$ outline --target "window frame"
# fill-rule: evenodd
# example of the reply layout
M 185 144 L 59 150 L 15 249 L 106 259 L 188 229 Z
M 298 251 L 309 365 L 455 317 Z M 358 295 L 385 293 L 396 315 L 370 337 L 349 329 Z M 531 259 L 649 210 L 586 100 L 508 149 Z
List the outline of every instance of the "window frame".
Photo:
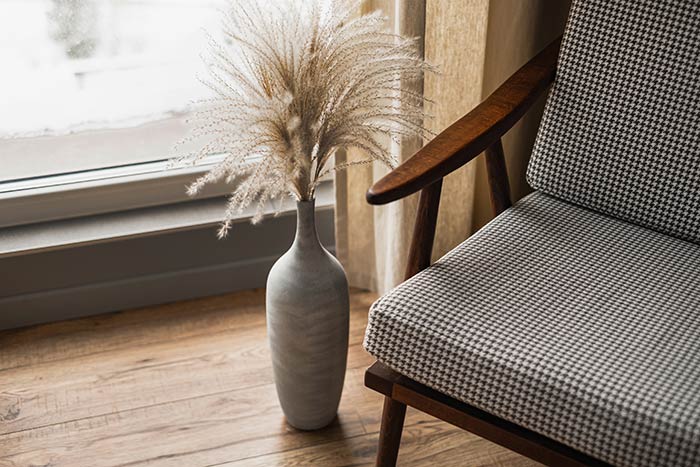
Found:
M 213 155 L 204 160 L 202 164 L 194 166 L 168 169 L 168 160 L 162 160 L 138 164 L 42 177 L 0 183 L 0 228 L 12 227 L 43 222 L 54 221 L 147 207 L 161 206 L 228 195 L 232 189 L 231 185 L 220 183 L 210 185 L 194 198 L 186 194 L 186 186 L 205 173 L 223 156 Z

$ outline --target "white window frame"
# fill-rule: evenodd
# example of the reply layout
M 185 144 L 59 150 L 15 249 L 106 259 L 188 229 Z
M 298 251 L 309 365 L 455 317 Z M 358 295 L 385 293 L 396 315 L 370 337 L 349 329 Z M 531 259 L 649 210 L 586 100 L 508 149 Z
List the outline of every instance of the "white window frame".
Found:
M 174 204 L 193 200 L 186 193 L 186 186 L 213 166 L 222 156 L 209 156 L 201 165 L 182 168 L 168 169 L 168 161 L 157 161 L 120 167 L 99 169 L 82 172 L 0 183 L 0 228 L 73 218 L 153 206 Z M 227 195 L 231 190 L 231 186 L 221 183 L 206 187 L 195 199 L 203 199 Z

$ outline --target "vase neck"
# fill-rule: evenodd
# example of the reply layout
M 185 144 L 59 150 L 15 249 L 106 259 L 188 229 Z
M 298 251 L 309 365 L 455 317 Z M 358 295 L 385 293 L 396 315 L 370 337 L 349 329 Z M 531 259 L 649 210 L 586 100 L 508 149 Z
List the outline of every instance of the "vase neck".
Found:
M 297 201 L 297 228 L 294 243 L 299 247 L 307 247 L 320 246 L 320 242 L 318 236 L 315 221 L 315 200 L 312 200 L 306 201 Z

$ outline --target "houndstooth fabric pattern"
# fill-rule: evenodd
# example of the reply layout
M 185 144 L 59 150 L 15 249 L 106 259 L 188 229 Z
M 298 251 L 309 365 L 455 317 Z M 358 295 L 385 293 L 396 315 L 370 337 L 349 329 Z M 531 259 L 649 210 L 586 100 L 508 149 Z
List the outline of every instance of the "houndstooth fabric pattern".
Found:
M 700 243 L 700 0 L 574 0 L 560 52 L 557 76 L 548 100 L 528 171 L 528 180 L 533 187 L 562 199 L 688 240 Z
M 364 345 L 371 354 L 395 370 L 441 392 L 544 435 L 610 464 L 625 466 L 700 466 L 700 245 L 618 220 L 536 192 L 511 208 L 429 268 L 394 289 L 372 305 Z

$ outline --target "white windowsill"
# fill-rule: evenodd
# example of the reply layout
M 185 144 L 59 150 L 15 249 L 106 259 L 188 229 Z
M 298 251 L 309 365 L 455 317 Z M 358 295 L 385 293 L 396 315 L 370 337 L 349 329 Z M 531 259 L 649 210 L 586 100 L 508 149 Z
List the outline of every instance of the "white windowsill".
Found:
M 158 234 L 212 225 L 212 236 L 216 235 L 216 226 L 221 220 L 225 208 L 226 198 L 220 196 L 211 198 L 158 206 L 53 221 L 5 228 L 0 230 L 0 258 L 36 253 L 140 236 Z M 318 210 L 332 208 L 334 204 L 333 180 L 326 180 L 318 187 L 316 205 Z M 253 214 L 252 207 L 237 220 L 241 222 L 249 221 Z M 294 210 L 294 202 L 288 199 L 283 206 L 283 212 Z M 276 210 L 271 204 L 266 210 L 267 215 L 273 215 Z M 235 235 L 235 225 L 229 235 Z
M 221 156 L 212 156 L 201 165 L 167 170 L 167 161 L 159 161 L 128 166 L 93 170 L 75 173 L 0 183 L 0 228 L 73 218 L 188 201 L 186 187 L 219 160 Z M 225 195 L 231 190 L 226 184 L 221 183 L 206 187 L 196 198 L 202 199 Z

